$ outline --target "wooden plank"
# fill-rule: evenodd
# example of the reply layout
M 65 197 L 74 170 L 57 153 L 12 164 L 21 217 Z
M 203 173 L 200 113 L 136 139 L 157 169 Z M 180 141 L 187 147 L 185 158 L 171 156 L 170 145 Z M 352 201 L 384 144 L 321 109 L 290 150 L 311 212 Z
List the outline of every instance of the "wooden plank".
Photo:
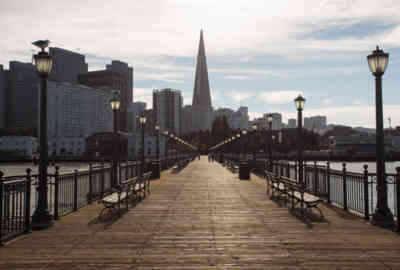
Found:
M 399 235 L 371 225 L 359 218 L 328 205 L 321 204 L 327 222 L 305 224 L 289 213 L 288 208 L 280 206 L 265 195 L 265 181 L 253 175 L 251 181 L 238 181 L 237 177 L 216 163 L 208 163 L 207 158 L 203 157 L 191 163 L 179 174 L 163 173 L 160 180 L 152 180 L 152 194 L 121 216 L 107 221 L 99 221 L 97 217 L 101 207 L 96 203 L 77 212 L 61 218 L 54 227 L 44 231 L 37 231 L 19 238 L 0 248 L 0 269 L 203 269 L 381 269 L 400 269 L 400 252 Z

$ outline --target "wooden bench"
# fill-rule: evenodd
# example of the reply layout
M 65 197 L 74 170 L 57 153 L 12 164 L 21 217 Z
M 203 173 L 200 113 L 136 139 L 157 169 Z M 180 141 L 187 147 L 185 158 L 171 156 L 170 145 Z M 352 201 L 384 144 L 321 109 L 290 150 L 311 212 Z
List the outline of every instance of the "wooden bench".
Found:
M 124 203 L 126 204 L 126 209 L 129 210 L 129 199 L 132 195 L 132 191 L 136 185 L 138 181 L 139 177 L 134 177 L 121 183 L 120 185 L 105 192 L 105 196 L 104 193 L 100 194 L 95 194 L 95 198 L 102 196 L 104 196 L 102 199 L 99 199 L 98 202 L 104 205 L 104 206 L 99 215 L 100 216 L 104 215 L 105 211 L 111 212 L 112 213 L 117 211 L 119 215 L 121 214 L 120 209 L 121 211 L 121 204 Z
M 239 167 L 233 162 L 228 160 L 227 163 L 227 168 L 233 173 L 237 173 L 239 169 Z
M 271 198 L 284 198 L 286 204 L 290 199 L 291 203 L 291 208 L 292 212 L 295 209 L 296 205 L 300 204 L 301 216 L 304 217 L 307 213 L 311 212 L 311 209 L 314 208 L 318 210 L 322 220 L 324 216 L 320 208 L 318 208 L 319 203 L 323 202 L 323 200 L 307 191 L 305 187 L 300 183 L 292 179 L 285 177 L 276 175 L 270 172 L 265 171 L 265 177 L 267 182 L 268 190 L 271 190 Z
M 172 167 L 172 172 L 176 173 L 183 169 L 188 164 L 187 160 L 182 160 L 178 162 Z

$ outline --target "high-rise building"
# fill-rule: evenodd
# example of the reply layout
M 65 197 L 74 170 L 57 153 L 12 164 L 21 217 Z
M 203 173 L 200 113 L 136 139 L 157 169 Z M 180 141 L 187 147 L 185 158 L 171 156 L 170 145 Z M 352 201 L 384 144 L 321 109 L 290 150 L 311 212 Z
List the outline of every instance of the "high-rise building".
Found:
M 22 128 L 35 129 L 38 127 L 39 111 L 39 79 L 35 67 L 30 63 L 25 63 L 14 61 L 9 62 L 9 71 L 7 75 L 8 85 L 8 89 L 6 90 L 7 96 L 6 108 L 7 112 L 6 126 L 12 128 Z
M 84 73 L 88 72 L 88 65 L 85 61 L 85 56 L 81 54 L 67 50 L 55 47 L 49 47 L 49 53 L 53 59 L 52 71 L 49 76 L 49 80 L 60 82 L 68 82 L 74 84 L 78 84 L 78 75 Z
M 273 118 L 272 123 L 272 130 L 279 130 L 283 128 L 284 126 L 282 122 L 282 115 L 279 113 L 271 113 Z M 265 115 L 264 113 L 264 118 L 266 118 L 268 114 L 267 112 Z
M 292 128 L 292 129 L 297 127 L 297 120 L 295 119 L 289 119 L 288 122 L 288 128 Z
M 193 124 L 192 106 L 191 105 L 187 105 L 182 108 L 182 130 L 181 128 L 182 134 L 187 134 L 191 132 L 192 132 L 193 128 L 192 124 Z
M 205 50 L 204 42 L 203 37 L 203 32 L 201 29 L 199 47 L 197 58 L 196 72 L 195 75 L 194 90 L 192 106 L 192 125 L 194 131 L 203 130 L 210 130 L 212 121 L 213 113 L 209 83 L 208 77 L 208 73 Z
M 304 120 L 304 128 L 306 129 L 313 130 L 317 130 L 324 129 L 327 125 L 327 121 L 326 116 L 313 116 L 311 117 L 305 117 Z
M 215 111 L 215 116 L 225 116 L 227 120 L 228 124 L 231 129 L 248 129 L 249 125 L 248 107 L 241 107 L 236 111 L 235 111 L 229 108 L 220 108 Z
M 2 65 L 0 65 L 0 128 L 4 128 L 6 124 L 6 103 L 7 105 L 6 98 L 7 81 L 6 78 L 6 71 L 4 70 Z
M 182 112 L 183 98 L 179 90 L 172 89 L 166 88 L 168 89 L 154 90 L 153 93 L 153 99 L 154 123 L 158 123 L 160 130 L 164 131 L 167 130 L 175 134 L 180 135 L 182 131 Z
M 128 131 L 128 125 L 127 108 L 133 101 L 132 94 L 133 96 L 133 69 L 126 64 L 120 61 L 112 61 L 111 65 L 107 65 L 105 70 L 93 71 L 78 75 L 78 79 L 79 83 L 92 87 L 96 88 L 103 87 L 111 88 L 120 91 L 121 102 L 120 109 L 117 114 L 117 129 L 120 131 Z

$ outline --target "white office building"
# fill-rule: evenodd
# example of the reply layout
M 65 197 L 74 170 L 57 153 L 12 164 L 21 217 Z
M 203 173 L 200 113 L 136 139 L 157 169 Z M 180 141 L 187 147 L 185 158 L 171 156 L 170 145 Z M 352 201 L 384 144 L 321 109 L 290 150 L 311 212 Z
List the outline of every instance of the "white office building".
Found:
M 112 97 L 112 89 L 105 88 L 100 89 L 63 82 L 48 81 L 48 87 L 47 120 L 49 147 L 49 155 L 56 155 L 79 156 L 82 154 L 85 148 L 85 138 L 95 133 L 113 131 L 113 121 L 112 112 L 109 101 Z
M 0 137 L 0 151 L 5 153 L 10 156 L 21 157 L 33 158 L 38 148 L 38 142 L 37 138 L 33 137 L 25 136 L 2 136 L 4 137 Z

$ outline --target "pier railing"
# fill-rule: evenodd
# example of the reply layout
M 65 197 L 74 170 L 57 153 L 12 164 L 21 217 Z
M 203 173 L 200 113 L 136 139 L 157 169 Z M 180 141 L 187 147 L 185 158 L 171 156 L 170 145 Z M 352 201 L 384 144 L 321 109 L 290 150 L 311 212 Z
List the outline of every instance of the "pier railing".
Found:
M 376 174 L 368 172 L 368 166 L 364 165 L 362 173 L 347 171 L 346 163 L 342 163 L 342 170 L 331 169 L 329 162 L 322 166 L 315 162 L 311 165 L 307 164 L 303 166 L 304 183 L 307 189 L 312 193 L 317 196 L 324 198 L 328 203 L 333 204 L 363 217 L 368 221 L 375 210 L 377 198 L 376 188 L 377 184 Z M 396 174 L 386 173 L 387 192 L 388 200 L 388 205 L 396 220 L 399 227 L 400 205 L 399 196 L 400 198 L 400 168 L 398 168 Z M 298 181 L 298 171 L 297 164 L 285 161 L 273 161 L 272 170 L 275 174 L 291 178 Z M 264 161 L 259 160 L 258 163 L 264 164 L 264 167 L 267 168 Z
M 328 162 L 324 165 L 320 165 L 315 162 L 308 165 L 306 161 L 303 167 L 304 184 L 311 193 L 324 199 L 328 203 L 344 209 L 369 220 L 374 212 L 376 207 L 377 197 L 376 187 L 377 183 L 376 174 L 368 172 L 368 166 L 364 164 L 362 173 L 348 171 L 346 167 L 346 163 L 342 163 L 342 169 L 340 170 L 330 168 L 330 163 Z M 247 160 L 253 172 L 263 177 L 265 170 L 269 170 L 278 175 L 290 178 L 298 182 L 298 166 L 296 162 L 279 160 L 271 161 L 262 158 L 254 160 L 251 159 Z M 388 200 L 388 206 L 393 214 L 397 223 L 397 230 L 400 230 L 400 168 L 397 168 L 397 173 L 386 173 L 387 192 Z M 238 162 L 244 158 L 243 155 L 233 154 L 224 154 L 218 157 L 222 160 L 226 159 L 232 162 Z
M 93 194 L 100 194 L 100 198 L 115 184 L 138 175 L 142 169 L 141 162 L 137 161 L 120 162 L 116 166 L 110 163 L 89 164 L 89 170 L 80 171 L 76 170 L 71 173 L 60 174 L 56 165 L 54 173 L 49 173 L 47 178 L 48 198 L 48 206 L 50 214 L 57 220 L 61 216 L 65 215 L 78 210 L 80 208 L 92 203 Z M 31 218 L 37 205 L 38 193 L 37 189 L 38 183 L 38 175 L 31 175 L 31 169 L 27 169 L 25 175 L 10 176 L 4 177 L 0 170 L 0 244 L 21 234 L 29 232 L 30 226 Z M 189 155 L 175 155 L 177 156 L 159 159 L 162 170 L 168 169 L 181 159 L 189 158 Z M 147 171 L 148 167 L 143 169 Z

